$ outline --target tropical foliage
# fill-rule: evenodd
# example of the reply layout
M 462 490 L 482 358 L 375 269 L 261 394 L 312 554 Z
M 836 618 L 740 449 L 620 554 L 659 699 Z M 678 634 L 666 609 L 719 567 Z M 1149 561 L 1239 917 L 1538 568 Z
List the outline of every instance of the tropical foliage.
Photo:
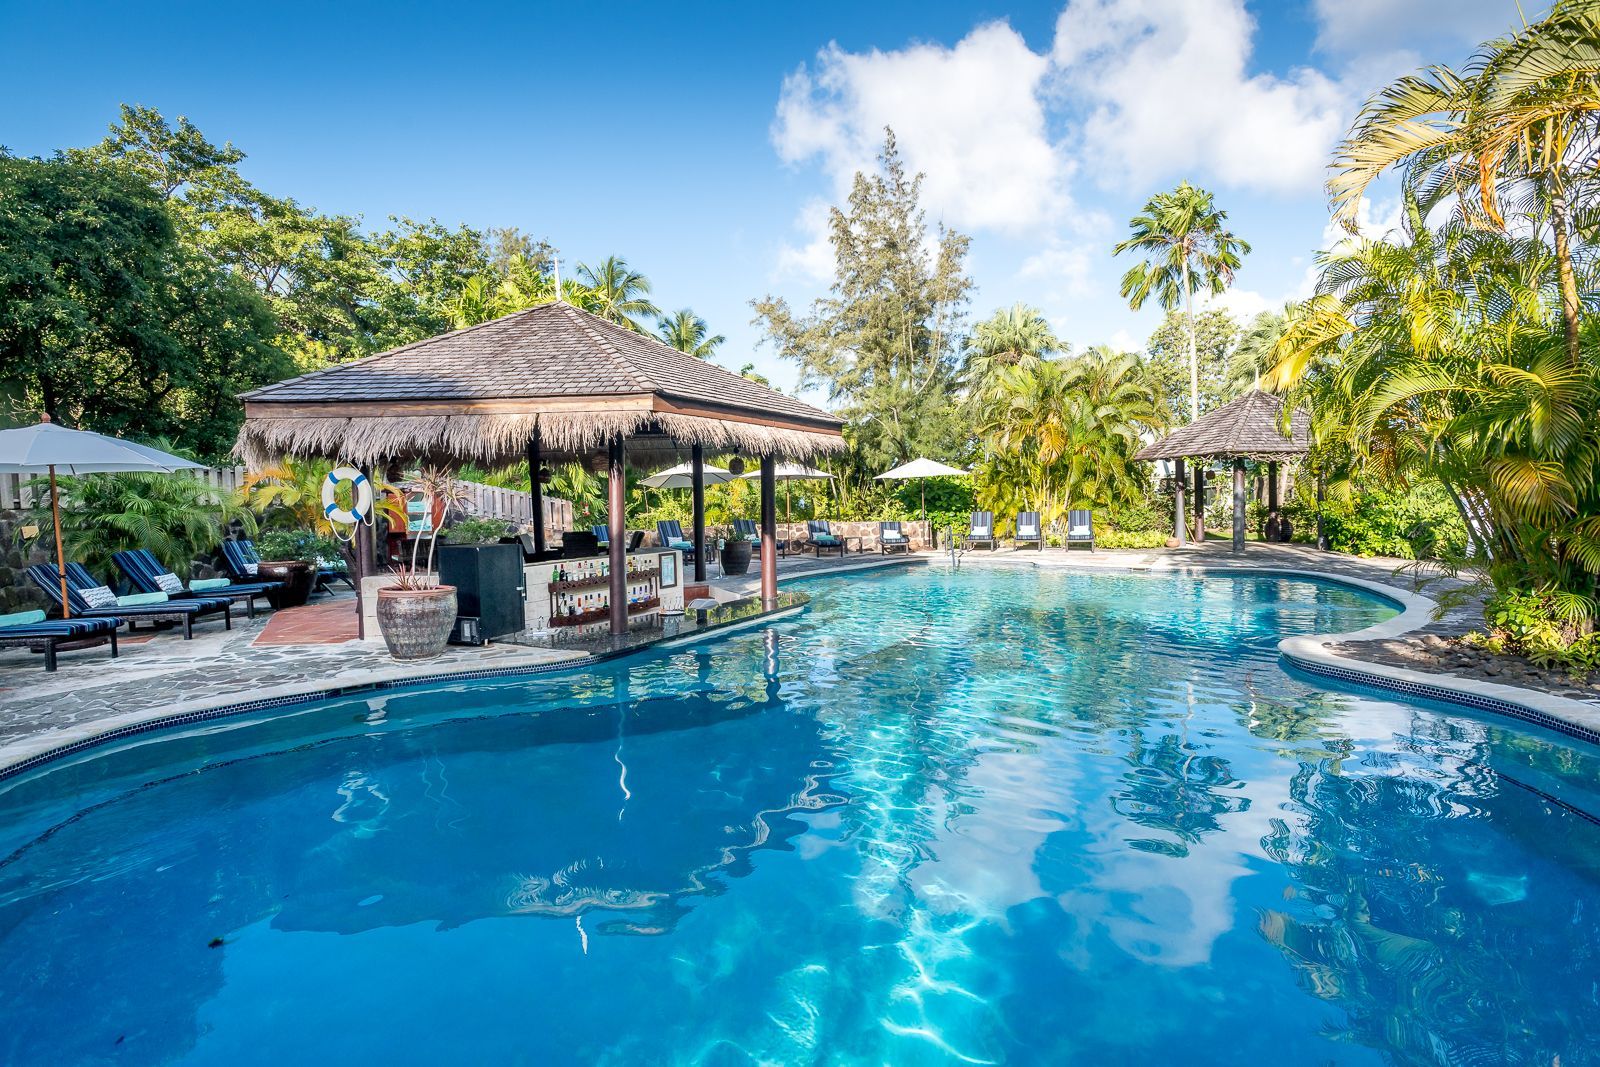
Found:
M 1548 19 L 1485 46 L 1462 71 L 1439 67 L 1396 82 L 1369 101 L 1335 159 L 1330 191 L 1336 217 L 1351 222 L 1369 184 L 1388 169 L 1399 170 L 1404 195 L 1403 232 L 1380 239 L 1355 238 L 1324 256 L 1317 294 L 1297 310 L 1277 346 L 1272 385 L 1290 388 L 1314 410 L 1319 452 L 1334 479 L 1374 478 L 1396 487 L 1432 482 L 1447 491 L 1469 534 L 1472 549 L 1500 589 L 1546 596 L 1565 617 L 1593 620 L 1600 567 L 1600 339 L 1592 311 L 1597 294 L 1593 250 L 1600 73 L 1594 4 L 1560 2 Z
M 1154 295 L 1161 307 L 1170 312 L 1181 306 L 1189 326 L 1189 419 L 1196 419 L 1201 414 L 1197 336 L 1193 306 L 1194 294 L 1203 289 L 1216 296 L 1226 291 L 1250 246 L 1226 228 L 1226 212 L 1215 208 L 1213 194 L 1183 181 L 1173 190 L 1151 197 L 1140 214 L 1129 221 L 1131 236 L 1115 246 L 1114 255 L 1134 253 L 1143 258 L 1122 277 L 1121 294 L 1136 311 Z

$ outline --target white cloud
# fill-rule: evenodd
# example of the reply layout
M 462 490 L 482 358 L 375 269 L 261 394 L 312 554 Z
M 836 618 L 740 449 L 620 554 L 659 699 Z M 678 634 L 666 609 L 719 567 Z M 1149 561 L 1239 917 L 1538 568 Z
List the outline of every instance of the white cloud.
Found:
M 1469 48 L 1521 25 L 1521 20 L 1514 0 L 1408 0 L 1403 4 L 1390 0 L 1312 0 L 1312 10 L 1318 25 L 1318 47 L 1346 55 L 1390 52 L 1398 41 L 1405 41 L 1408 46 Z M 1531 22 L 1540 17 L 1550 5 L 1533 1 L 1523 7 Z
M 1216 179 L 1239 188 L 1299 192 L 1319 186 L 1329 153 L 1349 116 L 1345 91 L 1322 73 L 1303 67 L 1284 77 L 1247 73 L 1255 25 L 1240 0 L 1071 0 L 1058 20 L 1053 55 L 1063 102 L 1084 109 L 1081 133 L 1085 159 L 1092 159 L 1105 182 L 1152 182 L 1175 176 Z
M 829 206 L 820 199 L 813 199 L 804 206 L 796 225 L 807 237 L 802 245 L 785 244 L 780 247 L 773 280 L 796 279 L 809 282 L 824 282 L 832 277 L 834 266 L 834 254 L 829 238 Z
M 1040 91 L 1050 60 L 1032 51 L 1010 26 L 997 22 L 977 27 L 952 48 L 922 43 L 898 51 L 851 53 L 830 44 L 809 68 L 802 68 L 785 79 L 772 132 L 774 143 L 785 162 L 802 162 L 817 157 L 842 194 L 856 171 L 871 168 L 886 126 L 893 127 L 910 171 L 925 173 L 924 197 L 933 215 L 958 228 L 1016 230 L 1058 219 L 1068 206 L 1069 161 L 1048 136 Z
M 1017 279 L 1041 282 L 1044 294 L 1053 301 L 1085 298 L 1094 294 L 1098 288 L 1095 277 L 1095 268 L 1097 261 L 1104 258 L 1105 248 L 1066 243 L 1053 238 L 1022 263 L 1016 274 Z

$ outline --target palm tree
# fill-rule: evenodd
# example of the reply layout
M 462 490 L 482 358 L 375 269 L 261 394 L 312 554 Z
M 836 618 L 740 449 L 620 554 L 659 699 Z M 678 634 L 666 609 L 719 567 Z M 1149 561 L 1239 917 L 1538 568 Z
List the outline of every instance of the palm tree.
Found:
M 1364 193 L 1390 167 L 1404 168 L 1406 186 L 1428 207 L 1451 195 L 1458 196 L 1462 215 L 1480 225 L 1504 230 L 1506 198 L 1521 199 L 1520 215 L 1542 228 L 1547 221 L 1554 249 L 1566 347 L 1572 363 L 1580 361 L 1581 302 L 1572 247 L 1576 215 L 1573 197 L 1600 174 L 1600 130 L 1593 119 L 1600 106 L 1600 7 L 1591 0 L 1559 0 L 1546 19 L 1484 46 L 1462 73 L 1441 65 L 1398 80 L 1370 99 L 1336 154 L 1328 187 L 1336 219 L 1352 227 Z
M 997 372 L 1003 368 L 1013 366 L 1031 367 L 1062 347 L 1040 309 L 1018 302 L 1010 307 L 995 311 L 992 316 L 975 327 L 966 347 L 967 355 L 966 375 L 973 396 L 979 396 L 992 386 Z
M 1182 304 L 1189 323 L 1191 421 L 1199 416 L 1199 379 L 1193 294 L 1203 288 L 1218 296 L 1227 289 L 1250 246 L 1225 228 L 1226 212 L 1214 208 L 1212 193 L 1182 181 L 1172 192 L 1156 194 L 1130 222 L 1131 236 L 1114 247 L 1114 256 L 1133 251 L 1145 258 L 1122 277 L 1121 294 L 1136 311 L 1154 294 L 1162 308 L 1170 312 Z
M 1230 396 L 1237 396 L 1253 389 L 1263 388 L 1263 379 L 1267 377 L 1275 365 L 1275 347 L 1288 328 L 1295 306 L 1292 302 L 1280 311 L 1262 311 L 1243 331 L 1229 358 L 1226 387 Z
M 640 333 L 647 333 L 641 317 L 660 318 L 660 309 L 648 299 L 651 292 L 650 282 L 644 275 L 631 269 L 622 257 L 609 256 L 594 267 L 581 263 L 577 269 L 578 278 L 582 285 L 593 292 L 595 300 L 593 310 L 595 314 Z
M 675 349 L 703 359 L 712 359 L 716 350 L 726 339 L 723 335 L 707 336 L 709 331 L 706 321 L 697 316 L 688 308 L 677 311 L 659 323 L 658 331 L 663 341 Z

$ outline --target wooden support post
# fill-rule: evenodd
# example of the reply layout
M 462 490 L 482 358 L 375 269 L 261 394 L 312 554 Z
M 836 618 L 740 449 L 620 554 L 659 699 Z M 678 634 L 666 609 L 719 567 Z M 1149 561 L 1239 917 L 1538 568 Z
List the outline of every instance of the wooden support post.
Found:
M 1232 550 L 1237 553 L 1244 551 L 1246 527 L 1246 504 L 1245 461 L 1237 456 L 1233 461 L 1233 541 Z
M 1205 492 L 1205 478 L 1208 464 L 1204 460 L 1196 461 L 1194 472 L 1195 543 L 1199 545 L 1205 543 L 1205 524 L 1204 513 L 1206 497 Z
M 538 472 L 542 462 L 542 454 L 540 434 L 537 426 L 529 436 L 527 443 L 527 459 L 529 467 L 530 490 L 534 548 L 536 556 L 542 558 L 546 550 L 546 537 L 542 488 Z
M 704 500 L 704 460 L 702 444 L 692 444 L 691 455 L 691 478 L 692 540 L 695 547 L 694 580 L 697 584 L 707 581 L 706 540 Z
M 63 620 L 71 618 L 71 603 L 66 574 L 56 469 L 52 463 L 48 468 L 52 515 L 52 519 Z
M 760 494 L 761 555 L 760 564 L 762 607 L 770 608 L 775 605 L 777 581 L 777 553 L 775 488 L 776 482 L 776 457 L 769 455 L 761 457 Z
M 1270 461 L 1268 467 L 1268 513 L 1267 532 L 1271 534 L 1271 540 L 1281 539 L 1281 517 L 1279 513 L 1279 483 L 1280 473 L 1278 461 Z
M 1316 517 L 1317 529 L 1317 546 L 1320 551 L 1329 551 L 1329 543 L 1325 529 L 1324 519 L 1325 481 L 1322 473 L 1319 469 L 1315 474 L 1316 480 L 1316 497 L 1317 513 Z
M 609 583 L 610 632 L 615 635 L 626 634 L 628 627 L 626 568 L 626 497 L 624 440 L 620 434 L 611 439 L 609 453 L 608 488 Z
M 365 640 L 365 620 L 366 594 L 363 578 L 376 573 L 374 541 L 377 535 L 377 511 L 380 497 L 374 492 L 374 514 L 370 528 L 358 521 L 352 529 L 352 538 L 356 569 L 356 608 L 358 616 L 358 637 Z M 359 470 L 369 484 L 373 484 L 371 466 L 363 466 Z
M 1175 459 L 1174 476 L 1175 490 L 1174 513 L 1174 537 L 1179 547 L 1183 547 L 1187 542 L 1186 529 L 1187 525 L 1185 491 L 1185 465 L 1182 457 Z

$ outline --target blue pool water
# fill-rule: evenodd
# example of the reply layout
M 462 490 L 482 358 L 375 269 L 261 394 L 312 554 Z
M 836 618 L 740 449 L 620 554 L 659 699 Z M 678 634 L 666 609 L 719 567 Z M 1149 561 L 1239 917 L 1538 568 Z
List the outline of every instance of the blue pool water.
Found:
M 0 1061 L 19 1064 L 119 1063 L 932 1064 L 955 1063 L 1593 1063 L 1600 1059 L 1600 841 L 1597 751 L 1508 723 L 1315 688 L 1280 669 L 1274 648 L 1280 634 L 1356 630 L 1394 610 L 1344 587 L 1258 577 L 1190 578 L 916 568 L 873 580 L 811 581 L 809 612 L 763 629 L 576 673 L 342 698 L 262 721 L 231 720 L 123 744 L 0 786 Z

